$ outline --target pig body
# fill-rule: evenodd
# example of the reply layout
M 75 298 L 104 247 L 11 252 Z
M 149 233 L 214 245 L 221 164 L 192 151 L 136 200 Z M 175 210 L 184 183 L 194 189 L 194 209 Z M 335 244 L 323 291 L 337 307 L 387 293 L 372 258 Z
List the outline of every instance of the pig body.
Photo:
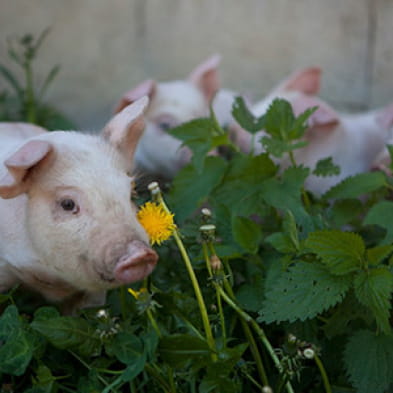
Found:
M 216 54 L 195 68 L 185 80 L 178 80 L 158 83 L 152 80 L 146 80 L 130 91 L 126 92 L 117 106 L 116 111 L 120 110 L 143 95 L 148 95 L 150 99 L 150 104 L 146 112 L 146 130 L 137 147 L 135 158 L 136 164 L 142 173 L 157 175 L 170 179 L 185 165 L 190 162 L 192 154 L 189 148 L 182 145 L 182 141 L 169 134 L 169 130 L 191 120 L 196 118 L 209 116 L 209 107 L 211 103 L 221 126 L 227 126 L 231 119 L 231 108 L 235 93 L 228 90 L 219 90 L 220 85 L 218 73 L 218 66 L 221 59 Z
M 56 131 L 24 137 L 19 133 L 11 134 L 9 125 L 0 125 L 0 134 L 0 290 L 3 291 L 19 283 L 39 292 L 51 301 L 72 300 L 74 308 L 103 302 L 106 290 L 123 284 L 141 280 L 151 272 L 157 260 L 157 255 L 148 245 L 149 241 L 146 233 L 137 220 L 135 208 L 130 202 L 131 180 L 127 174 L 131 169 L 130 163 L 135 146 L 143 130 L 142 114 L 147 102 L 146 96 L 121 112 L 109 122 L 101 136 L 88 135 L 75 132 Z
M 393 122 L 393 106 L 371 111 L 354 114 L 346 114 L 337 112 L 325 102 L 315 95 L 319 92 L 320 80 L 320 70 L 316 68 L 310 68 L 297 72 L 290 77 L 273 90 L 267 97 L 253 106 L 251 110 L 255 116 L 262 116 L 276 97 L 287 100 L 292 106 L 296 116 L 309 108 L 318 107 L 309 119 L 305 139 L 308 143 L 304 148 L 296 149 L 294 153 L 295 162 L 313 169 L 318 161 L 328 157 L 332 157 L 333 163 L 339 166 L 341 171 L 339 175 L 323 177 L 311 175 L 307 178 L 305 185 L 307 189 L 318 195 L 323 193 L 346 177 L 371 170 L 376 157 L 383 149 L 391 134 Z M 264 151 L 260 140 L 266 133 L 262 130 L 253 137 L 248 133 L 236 126 L 233 132 L 235 141 L 242 151 L 258 154 Z M 288 156 L 275 160 L 283 169 L 290 164 Z

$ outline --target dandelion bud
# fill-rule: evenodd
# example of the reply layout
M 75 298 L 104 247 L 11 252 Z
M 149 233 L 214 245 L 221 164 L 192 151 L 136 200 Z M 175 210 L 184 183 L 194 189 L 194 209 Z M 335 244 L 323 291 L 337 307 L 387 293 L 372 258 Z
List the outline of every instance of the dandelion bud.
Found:
M 217 271 L 222 269 L 222 263 L 220 259 L 217 255 L 212 255 L 210 258 L 210 263 L 213 271 Z
M 297 340 L 297 337 L 296 336 L 292 334 L 288 334 L 288 343 L 293 344 L 295 344 Z
M 262 389 L 262 393 L 273 393 L 273 391 L 271 387 L 269 386 L 264 386 Z
M 214 241 L 215 237 L 215 229 L 216 229 L 215 225 L 209 224 L 205 224 L 207 225 L 203 225 L 200 227 L 200 231 L 202 236 L 203 241 Z
M 148 186 L 148 188 L 152 195 L 156 195 L 160 193 L 161 191 L 158 183 L 156 182 L 151 182 Z
M 315 351 L 311 348 L 306 348 L 303 352 L 303 356 L 307 359 L 313 359 L 315 355 Z
M 108 311 L 104 309 L 99 309 L 101 310 L 98 310 L 96 314 L 97 318 L 102 319 L 107 319 L 109 316 Z

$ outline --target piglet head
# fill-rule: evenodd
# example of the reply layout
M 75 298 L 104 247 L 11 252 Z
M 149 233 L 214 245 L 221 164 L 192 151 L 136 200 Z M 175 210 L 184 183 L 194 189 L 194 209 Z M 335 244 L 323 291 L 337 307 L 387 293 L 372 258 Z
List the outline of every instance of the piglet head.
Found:
M 146 129 L 137 147 L 135 159 L 137 166 L 145 172 L 162 175 L 167 178 L 171 178 L 185 165 L 190 161 L 192 154 L 189 148 L 182 145 L 182 141 L 169 134 L 169 130 L 193 119 L 207 116 L 209 112 L 209 105 L 219 87 L 218 68 L 220 58 L 217 54 L 197 66 L 186 79 L 158 83 L 153 80 L 146 80 L 124 94 L 116 107 L 115 113 L 144 95 L 149 97 L 150 102 L 146 112 Z
M 23 143 L 5 162 L 7 173 L 0 181 L 0 197 L 5 198 L 18 198 L 22 201 L 26 200 L 25 208 L 20 212 L 23 230 L 32 254 L 31 261 L 26 261 L 26 266 L 17 266 L 21 280 L 51 299 L 60 300 L 75 291 L 95 292 L 141 280 L 152 272 L 159 256 L 149 246 L 148 236 L 136 218 L 136 209 L 130 201 L 133 180 L 130 176 L 135 149 L 144 129 L 143 113 L 148 103 L 148 97 L 143 97 L 114 116 L 104 129 L 100 137 L 73 132 L 56 131 L 36 136 Z

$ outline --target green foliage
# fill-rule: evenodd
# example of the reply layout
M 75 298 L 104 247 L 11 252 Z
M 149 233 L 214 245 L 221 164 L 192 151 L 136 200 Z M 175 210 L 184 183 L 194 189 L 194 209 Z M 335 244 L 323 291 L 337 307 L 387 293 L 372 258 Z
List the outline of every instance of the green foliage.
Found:
M 296 165 L 293 150 L 303 146 L 307 120 L 314 108 L 295 118 L 290 104 L 282 100 L 275 100 L 263 116 L 255 119 L 240 97 L 234 104 L 233 114 L 240 124 L 252 133 L 265 129 L 266 135 L 262 142 L 267 152 L 259 155 L 245 155 L 235 150 L 212 114 L 209 118 L 193 120 L 171 132 L 194 152 L 193 161 L 178 173 L 165 197 L 175 219 L 200 287 L 207 314 L 205 319 L 176 242 L 169 240 L 159 247 L 160 264 L 144 284 L 148 291 L 145 300 L 132 298 L 124 288 L 110 291 L 105 308 L 84 310 L 72 317 L 62 315 L 55 306 L 35 305 L 20 288 L 0 295 L 0 379 L 5 387 L 25 393 L 43 392 L 114 393 L 126 392 L 239 393 L 261 392 L 264 385 L 270 385 L 275 392 L 387 392 L 393 384 L 391 313 L 391 296 L 393 289 L 393 230 L 392 203 L 389 198 L 392 183 L 383 172 L 361 174 L 345 179 L 318 198 L 304 188 L 306 177 L 338 175 L 338 169 L 330 158 L 320 160 L 314 169 Z M 200 224 L 215 224 L 216 232 L 208 242 L 200 230 Z M 222 144 L 229 152 L 227 159 L 206 154 Z M 280 168 L 271 157 L 286 155 L 286 168 Z M 15 89 L 20 88 L 18 81 L 3 70 L 2 74 Z M 199 215 L 199 209 L 208 206 L 212 215 Z
M 74 124 L 56 108 L 43 102 L 44 96 L 58 74 L 60 70 L 60 66 L 56 65 L 52 67 L 44 79 L 40 87 L 38 88 L 34 79 L 33 64 L 46 37 L 51 29 L 47 28 L 35 39 L 32 35 L 27 34 L 17 39 L 8 40 L 8 56 L 15 66 L 11 68 L 0 63 L 0 76 L 8 85 L 11 91 L 6 90 L 0 93 L 0 121 L 22 121 L 39 125 L 49 130 L 60 130 L 75 129 Z M 14 69 L 14 67 L 21 70 L 24 76 L 24 82 L 19 81 Z
M 368 330 L 359 330 L 353 334 L 346 346 L 344 353 L 344 358 L 345 366 L 349 376 L 350 381 L 359 393 L 366 393 L 370 392 L 377 393 L 382 393 L 387 392 L 393 381 L 393 336 L 377 335 Z
M 328 272 L 326 268 L 316 263 L 297 262 L 285 272 L 274 282 L 273 286 L 266 291 L 266 298 L 263 303 L 260 312 L 260 320 L 267 323 L 286 321 L 304 320 L 314 317 L 340 302 L 350 287 L 350 280 L 345 277 L 338 278 Z

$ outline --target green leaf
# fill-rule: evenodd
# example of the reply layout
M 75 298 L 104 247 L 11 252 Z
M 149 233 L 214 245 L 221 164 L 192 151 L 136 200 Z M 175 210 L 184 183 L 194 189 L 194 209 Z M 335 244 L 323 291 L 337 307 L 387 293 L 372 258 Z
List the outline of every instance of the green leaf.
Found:
M 210 358 L 210 350 L 206 341 L 198 337 L 187 334 L 174 334 L 172 335 L 163 337 L 160 341 L 158 349 L 160 354 L 164 361 L 168 363 L 171 367 L 178 368 L 184 367 L 191 362 L 203 366 L 203 362 L 208 362 Z
M 385 245 L 383 246 L 378 246 L 373 248 L 367 249 L 367 260 L 370 265 L 377 265 L 383 262 L 383 260 L 387 258 L 393 251 L 393 246 L 391 245 Z
M 393 275 L 387 267 L 382 267 L 360 272 L 355 276 L 354 283 L 354 287 L 355 293 L 360 303 L 366 306 L 373 313 L 378 327 L 383 333 L 387 334 L 391 332 L 390 322 L 389 324 L 391 302 L 390 304 L 391 295 L 393 288 Z
M 258 118 L 253 115 L 249 110 L 246 105 L 244 99 L 240 96 L 235 98 L 232 110 L 232 114 L 235 119 L 241 127 L 253 134 L 263 129 L 264 127 L 264 115 Z
M 359 330 L 351 337 L 346 346 L 344 354 L 344 362 L 350 381 L 358 393 L 385 393 L 393 382 L 393 336 L 376 335 L 369 331 L 365 330 Z
M 380 172 L 372 172 L 368 173 L 363 173 L 348 177 L 338 184 L 327 191 L 322 197 L 326 199 L 351 198 L 356 198 L 360 196 L 377 190 L 382 187 L 386 186 L 385 175 Z
M 352 281 L 347 277 L 335 276 L 329 273 L 324 266 L 315 263 L 298 262 L 280 275 L 266 291 L 266 298 L 260 311 L 260 315 L 259 320 L 268 323 L 274 322 L 304 320 L 312 318 L 328 309 L 341 301 L 348 290 Z
M 201 174 L 204 168 L 207 153 L 220 145 L 228 143 L 228 139 L 227 134 L 223 135 L 221 130 L 217 128 L 216 122 L 210 118 L 198 118 L 200 119 L 195 119 L 183 124 L 168 131 L 173 136 L 183 141 L 193 152 L 192 161 L 193 164 L 197 173 Z
M 141 339 L 135 335 L 131 333 L 125 332 L 120 332 L 114 337 L 112 341 L 105 346 L 106 351 L 109 356 L 114 356 L 121 362 L 127 365 L 131 365 L 138 362 L 142 362 L 142 370 L 145 363 L 146 357 L 144 356 L 144 352 L 143 343 Z
M 25 373 L 25 371 L 31 360 L 33 355 L 33 348 L 30 335 L 25 330 L 22 323 L 19 318 L 18 309 L 13 305 L 9 305 L 0 317 L 0 341 L 2 344 L 0 347 L 0 373 L 7 373 L 15 376 L 19 376 Z
M 310 233 L 304 245 L 320 257 L 322 261 L 328 268 L 331 273 L 337 275 L 345 275 L 359 269 L 362 265 L 365 255 L 365 245 L 361 237 L 354 233 L 338 231 L 339 230 L 324 230 Z
M 314 170 L 313 173 L 315 175 L 324 177 L 329 176 L 339 175 L 341 170 L 339 166 L 335 165 L 333 162 L 332 157 L 327 157 L 329 158 L 322 159 L 318 161 Z
M 264 136 L 261 138 L 261 142 L 267 152 L 271 154 L 276 157 L 282 157 L 284 153 L 292 151 L 306 146 L 308 142 L 302 141 L 294 143 L 280 140 L 280 139 L 271 138 L 271 137 Z
M 286 100 L 277 98 L 273 101 L 265 115 L 265 131 L 274 138 L 284 141 L 294 140 L 302 137 L 307 127 L 306 121 L 317 108 L 312 108 L 308 109 L 296 118 L 295 117 L 290 103 Z
M 57 317 L 59 318 L 46 319 L 36 319 L 31 323 L 31 327 L 40 333 L 57 348 L 64 349 L 72 349 L 83 355 L 92 355 L 97 353 L 101 346 L 100 341 L 94 333 L 95 329 L 86 321 L 81 318 L 71 317 Z
M 291 167 L 286 169 L 280 178 L 272 178 L 268 179 L 261 184 L 260 194 L 268 205 L 270 205 L 280 210 L 289 210 L 293 215 L 298 225 L 303 226 L 303 230 L 307 228 L 308 229 L 313 227 L 311 218 L 307 213 L 304 208 L 301 196 L 303 184 L 309 173 L 309 169 L 302 167 Z
M 344 225 L 349 223 L 363 212 L 363 207 L 362 202 L 358 199 L 341 199 L 335 201 L 331 211 L 331 218 L 335 225 L 340 228 Z
M 364 220 L 362 225 L 377 225 L 383 228 L 387 231 L 386 235 L 382 243 L 385 244 L 389 244 L 393 242 L 393 201 L 382 201 L 372 206 Z
M 258 250 L 259 245 L 262 239 L 262 231 L 260 225 L 248 218 L 238 216 L 233 218 L 232 223 L 232 230 L 235 241 L 246 251 L 254 255 Z
M 218 157 L 208 157 L 206 160 L 204 172 L 202 176 L 198 175 L 195 169 L 191 166 L 184 167 L 173 181 L 173 187 L 168 197 L 168 203 L 175 214 L 175 218 L 177 222 L 181 222 L 188 216 L 194 212 L 206 199 L 213 188 L 220 182 L 224 175 L 227 165 L 225 161 Z

